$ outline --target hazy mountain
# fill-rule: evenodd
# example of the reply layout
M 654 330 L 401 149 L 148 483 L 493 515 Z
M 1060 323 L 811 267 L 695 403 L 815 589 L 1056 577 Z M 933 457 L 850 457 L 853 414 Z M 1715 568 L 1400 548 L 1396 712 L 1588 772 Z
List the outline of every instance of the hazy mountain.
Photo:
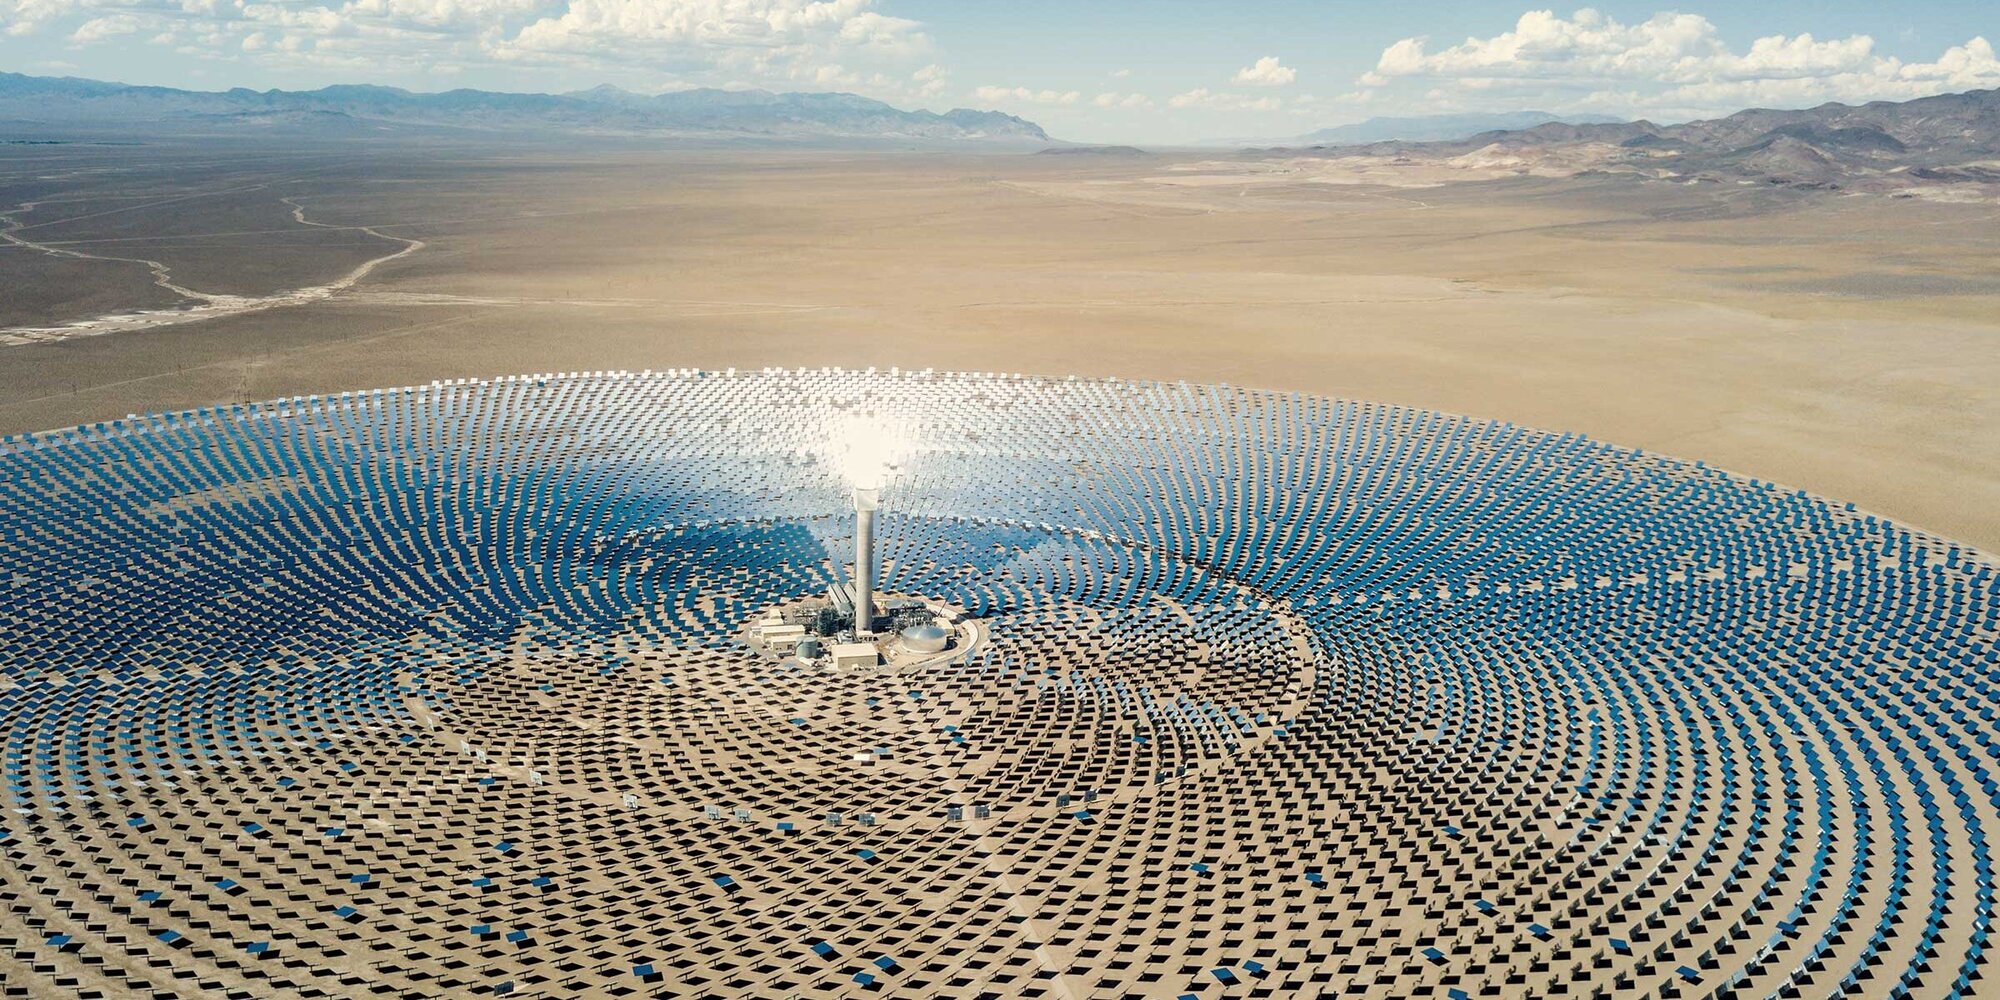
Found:
M 837 140 L 910 140 L 944 142 L 1046 143 L 1049 137 L 1034 122 L 997 112 L 956 109 L 943 113 L 902 110 L 882 102 L 848 93 L 781 93 L 700 89 L 647 96 L 607 86 L 563 95 L 505 93 L 465 89 L 439 93 L 417 93 L 390 87 L 345 84 L 306 92 L 233 90 L 210 92 L 0 73 L 0 121 L 46 125 L 107 125 L 175 130 L 290 127 L 324 132 L 410 128 L 687 136 L 784 141 Z
M 1854 106 L 1832 103 L 1801 110 L 1748 109 L 1722 118 L 1664 126 L 1645 121 L 1597 124 L 1543 123 L 1528 128 L 1495 130 L 1450 142 L 1383 142 L 1313 152 L 1329 156 L 1356 156 L 1490 167 L 1502 163 L 1517 166 L 1520 173 L 1608 172 L 1684 181 L 1748 181 L 1811 187 L 1859 187 L 1888 190 L 1942 182 L 1993 182 L 2000 151 L 2000 89 Z
M 1076 145 L 1072 146 L 1056 146 L 1039 150 L 1037 155 L 1071 156 L 1081 158 L 1145 158 L 1153 155 L 1145 150 L 1128 145 Z
M 1358 123 L 1320 129 L 1297 138 L 1294 142 L 1311 145 L 1353 145 L 1395 140 L 1414 141 L 1440 141 L 1461 140 L 1486 131 L 1522 129 L 1551 122 L 1564 121 L 1576 124 L 1614 122 L 1620 119 L 1598 116 L 1558 116 L 1541 110 L 1497 113 L 1474 113 L 1405 117 L 1377 117 Z

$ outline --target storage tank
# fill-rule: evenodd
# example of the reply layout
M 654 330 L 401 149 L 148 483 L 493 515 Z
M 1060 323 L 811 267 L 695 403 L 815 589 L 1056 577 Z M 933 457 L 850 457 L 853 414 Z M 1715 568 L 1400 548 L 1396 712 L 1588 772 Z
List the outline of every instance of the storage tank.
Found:
M 935 624 L 918 624 L 904 629 L 900 634 L 903 646 L 909 651 L 921 653 L 929 653 L 940 652 L 946 649 L 949 643 L 949 635 L 944 629 Z

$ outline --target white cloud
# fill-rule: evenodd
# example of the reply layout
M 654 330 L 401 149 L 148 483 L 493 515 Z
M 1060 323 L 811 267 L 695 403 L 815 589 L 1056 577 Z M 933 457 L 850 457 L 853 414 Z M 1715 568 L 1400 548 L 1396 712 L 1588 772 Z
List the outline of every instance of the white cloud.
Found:
M 1154 107 L 1154 102 L 1144 94 L 1138 93 L 1123 94 L 1115 92 L 1105 92 L 1097 95 L 1093 100 L 1095 106 L 1105 109 L 1129 109 Z
M 1169 107 L 1177 109 L 1196 108 L 1216 110 L 1245 111 L 1274 111 L 1283 105 L 1279 98 L 1269 96 L 1254 98 L 1229 92 L 1213 92 L 1205 88 L 1196 88 L 1172 97 L 1168 100 Z
M 1427 37 L 1404 38 L 1383 50 L 1374 72 L 1377 77 L 1500 75 L 1540 77 L 1586 74 L 1638 76 L 1658 76 L 1684 61 L 1714 54 L 1723 49 L 1713 24 L 1698 15 L 1662 13 L 1641 24 L 1628 26 L 1586 7 L 1567 20 L 1546 9 L 1521 14 L 1513 30 L 1488 38 L 1469 38 L 1458 45 L 1431 53 Z
M 1114 78 L 1122 79 L 1127 78 L 1132 74 L 1130 68 L 1120 68 L 1109 73 L 1108 75 Z
M 1281 65 L 1278 56 L 1266 56 L 1257 60 L 1253 65 L 1240 69 L 1234 76 L 1234 83 L 1257 86 L 1276 87 L 1289 85 L 1296 80 L 1296 71 L 1292 68 Z
M 1809 33 L 1760 37 L 1740 52 L 1729 45 L 1712 22 L 1697 14 L 1666 12 L 1629 25 L 1587 7 L 1566 18 L 1547 10 L 1525 12 L 1510 31 L 1435 49 L 1427 37 L 1405 38 L 1385 47 L 1373 69 L 1359 77 L 1358 85 L 1374 91 L 1404 83 L 1425 87 L 1424 100 L 1446 107 L 1477 103 L 1482 92 L 1567 108 L 1660 112 L 1688 116 L 1727 112 L 1755 105 L 1796 106 L 1830 101 L 1900 100 L 1958 90 L 2000 86 L 2000 62 L 1983 36 L 1947 50 L 1933 63 L 1909 63 L 1877 53 L 1871 35 L 1821 39 Z
M 512 18 L 536 13 L 538 8 L 534 0 L 351 0 L 334 8 L 321 7 L 317 9 L 367 21 L 377 21 L 414 27 L 437 28 L 455 26 L 474 27 L 496 23 Z M 215 0 L 182 0 L 183 8 L 196 7 L 210 14 L 221 14 L 224 5 Z
M 937 63 L 931 63 L 911 73 L 911 81 L 918 94 L 923 97 L 933 97 L 943 92 L 948 85 L 949 72 Z
M 78 44 L 86 44 L 117 36 L 135 33 L 140 30 L 141 24 L 137 17 L 125 14 L 120 14 L 94 18 L 80 25 L 71 35 L 71 40 Z
M 1933 83 L 1946 90 L 1962 90 L 1993 86 L 2000 81 L 2000 61 L 1992 44 L 1981 35 L 1962 45 L 1947 49 L 1934 63 L 1902 64 L 1897 71 L 1899 80 L 1908 83 Z
M 844 45 L 891 54 L 906 55 L 928 51 L 930 42 L 920 29 L 919 22 L 905 18 L 887 16 L 871 11 L 860 11 L 842 22 L 837 36 Z
M 1074 105 L 1083 97 L 1079 91 L 1034 90 L 1026 87 L 1003 87 L 990 85 L 976 88 L 972 93 L 975 98 L 985 103 L 1016 102 L 1044 105 Z
M 60 30 L 80 45 L 125 34 L 195 59 L 251 62 L 274 68 L 310 67 L 375 78 L 443 67 L 519 65 L 569 75 L 667 77 L 659 83 L 747 80 L 755 84 L 867 88 L 886 98 L 912 100 L 944 92 L 943 69 L 920 58 L 931 46 L 921 23 L 875 10 L 878 0 L 0 0 L 0 31 L 21 37 Z
M 783 57 L 792 47 L 865 49 L 899 54 L 920 51 L 928 45 L 916 22 L 868 11 L 869 0 L 569 0 L 560 12 L 534 20 L 501 44 L 503 49 L 518 54 L 541 52 L 600 52 L 619 46 L 671 46 L 700 49 L 741 50 Z
M 74 0 L 0 0 L 0 23 L 5 25 L 6 33 L 11 36 L 22 36 L 34 33 L 48 23 L 78 10 L 89 10 Z

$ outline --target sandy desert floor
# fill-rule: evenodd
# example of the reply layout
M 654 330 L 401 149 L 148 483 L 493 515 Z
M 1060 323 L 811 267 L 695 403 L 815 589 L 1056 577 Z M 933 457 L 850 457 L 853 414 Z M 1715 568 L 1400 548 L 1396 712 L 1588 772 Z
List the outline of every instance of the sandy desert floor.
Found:
M 1696 459 L 1841 499 L 1996 553 L 2000 543 L 2000 208 L 1877 197 L 1575 180 L 1506 179 L 1423 188 L 1315 183 L 1184 165 L 1201 156 L 1096 161 L 1088 156 L 431 148 L 277 149 L 238 144 L 226 148 L 45 146 L 0 149 L 0 325 L 0 432 L 28 431 L 217 402 L 530 371 L 789 365 L 905 366 L 1215 381 L 1360 398 L 1491 417 Z M 169 285 L 223 303 L 200 321 L 116 318 L 80 330 L 69 323 L 198 303 Z

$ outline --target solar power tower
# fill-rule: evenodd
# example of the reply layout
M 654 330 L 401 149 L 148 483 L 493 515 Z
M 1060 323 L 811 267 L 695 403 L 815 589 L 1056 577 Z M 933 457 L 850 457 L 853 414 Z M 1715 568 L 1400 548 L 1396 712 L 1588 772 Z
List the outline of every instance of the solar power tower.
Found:
M 852 487 L 852 497 L 856 515 L 854 587 L 854 628 L 857 633 L 873 632 L 875 573 L 874 530 L 875 514 L 879 507 L 881 490 L 879 482 L 867 485 L 857 482 Z

